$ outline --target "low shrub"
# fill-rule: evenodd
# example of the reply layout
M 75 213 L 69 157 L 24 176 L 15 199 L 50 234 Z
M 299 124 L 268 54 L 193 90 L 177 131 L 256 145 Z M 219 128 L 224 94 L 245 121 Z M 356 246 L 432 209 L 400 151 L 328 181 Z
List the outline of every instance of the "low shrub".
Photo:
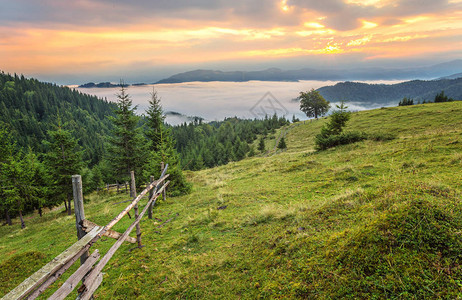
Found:
M 341 133 L 337 135 L 328 135 L 318 134 L 315 139 L 316 149 L 319 150 L 325 150 L 336 146 L 349 144 L 353 143 L 367 139 L 367 134 L 360 132 L 344 132 L 346 133 Z

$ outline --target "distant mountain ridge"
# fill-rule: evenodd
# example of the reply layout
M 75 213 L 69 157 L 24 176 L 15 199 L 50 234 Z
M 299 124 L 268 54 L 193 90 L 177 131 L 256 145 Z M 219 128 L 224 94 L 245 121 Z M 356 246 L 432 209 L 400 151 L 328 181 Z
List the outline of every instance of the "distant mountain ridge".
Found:
M 203 70 L 203 69 L 185 72 L 176 74 L 168 78 L 157 81 L 156 84 L 179 83 L 196 81 L 203 82 L 219 81 L 236 82 L 242 82 L 255 80 L 260 81 L 288 81 L 311 80 L 319 80 L 324 81 L 331 80 L 335 81 L 348 80 L 402 80 L 414 78 L 427 79 L 436 78 L 462 71 L 462 60 L 455 60 L 450 62 L 430 66 L 413 68 L 381 68 L 377 67 L 348 69 L 325 69 L 305 68 L 297 70 L 283 70 L 276 68 L 272 68 L 260 71 L 235 71 Z
M 438 79 L 455 79 L 462 78 L 462 73 L 457 73 L 455 74 L 451 74 L 453 75 L 445 76 Z
M 120 87 L 123 85 L 121 84 L 116 84 L 109 82 L 99 82 L 101 83 L 87 82 L 89 83 L 82 84 L 77 87 L 82 88 L 107 88 Z M 144 83 L 136 83 L 132 84 L 122 84 L 125 86 L 138 86 L 147 85 Z
M 321 95 L 328 101 L 337 102 L 343 100 L 351 102 L 386 104 L 397 104 L 403 97 L 411 98 L 417 101 L 433 101 L 436 94 L 442 91 L 449 97 L 458 100 L 462 100 L 462 78 L 456 79 L 445 79 L 425 81 L 423 80 L 416 80 L 404 82 L 396 84 L 370 84 L 355 82 L 342 82 L 332 86 L 326 86 L 318 89 Z

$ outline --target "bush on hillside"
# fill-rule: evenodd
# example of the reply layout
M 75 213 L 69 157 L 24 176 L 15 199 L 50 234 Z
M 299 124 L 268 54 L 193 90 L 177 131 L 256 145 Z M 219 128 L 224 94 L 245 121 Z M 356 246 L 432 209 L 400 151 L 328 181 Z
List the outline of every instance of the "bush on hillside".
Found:
M 315 137 L 316 150 L 324 150 L 340 145 L 344 145 L 360 141 L 365 139 L 368 137 L 364 133 L 356 132 L 350 132 L 344 133 L 343 130 L 351 116 L 350 112 L 346 111 L 347 107 L 342 100 L 341 104 L 336 106 L 339 109 L 331 114 L 329 122 L 321 129 L 321 133 Z
M 315 140 L 316 146 L 316 150 L 325 150 L 336 146 L 349 144 L 353 143 L 367 139 L 367 135 L 361 132 L 348 132 L 335 135 L 327 135 L 320 134 L 316 136 Z

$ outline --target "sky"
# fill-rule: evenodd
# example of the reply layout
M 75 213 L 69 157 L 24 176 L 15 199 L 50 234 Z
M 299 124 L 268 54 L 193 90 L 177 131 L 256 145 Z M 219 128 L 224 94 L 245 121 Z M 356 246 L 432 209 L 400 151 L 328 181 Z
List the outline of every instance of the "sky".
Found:
M 462 0 L 252 0 L 176 0 L 144 0 L 132 1 L 110 0 L 0 0 L 0 71 L 16 73 L 62 84 L 79 84 L 91 81 L 118 81 L 121 77 L 127 82 L 153 82 L 177 73 L 197 69 L 242 70 L 260 70 L 273 67 L 296 69 L 305 67 L 328 68 L 340 67 L 428 65 L 462 58 Z

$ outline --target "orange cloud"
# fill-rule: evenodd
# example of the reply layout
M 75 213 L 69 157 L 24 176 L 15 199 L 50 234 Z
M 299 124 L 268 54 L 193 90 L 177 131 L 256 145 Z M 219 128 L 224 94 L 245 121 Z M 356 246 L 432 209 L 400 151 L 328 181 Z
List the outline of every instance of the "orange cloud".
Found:
M 61 26 L 21 22 L 12 27 L 9 22 L 0 26 L 0 67 L 7 71 L 24 73 L 41 71 L 56 72 L 64 70 L 79 72 L 90 72 L 94 70 L 119 68 L 139 62 L 153 66 L 204 62 L 211 61 L 252 59 L 256 57 L 273 59 L 302 56 L 333 56 L 346 53 L 362 53 L 370 59 L 388 57 L 411 56 L 413 52 L 422 55 L 432 55 L 446 51 L 461 51 L 462 15 L 461 0 L 450 0 L 451 9 L 447 8 L 435 13 L 397 13 L 393 10 L 398 1 L 358 0 L 337 1 L 338 9 L 355 22 L 344 28 L 339 25 L 332 25 L 332 18 L 337 14 L 329 0 L 313 3 L 313 9 L 301 6 L 300 1 L 274 0 L 265 13 L 274 19 L 261 20 L 257 14 L 253 20 L 238 14 L 238 9 L 222 9 L 223 14 L 212 19 L 208 11 L 207 18 L 196 19 L 185 13 L 184 19 L 177 15 L 171 20 L 166 16 L 156 19 L 142 18 L 118 25 L 89 24 L 84 27 L 69 24 Z M 84 1 L 84 9 L 109 9 L 102 4 Z

